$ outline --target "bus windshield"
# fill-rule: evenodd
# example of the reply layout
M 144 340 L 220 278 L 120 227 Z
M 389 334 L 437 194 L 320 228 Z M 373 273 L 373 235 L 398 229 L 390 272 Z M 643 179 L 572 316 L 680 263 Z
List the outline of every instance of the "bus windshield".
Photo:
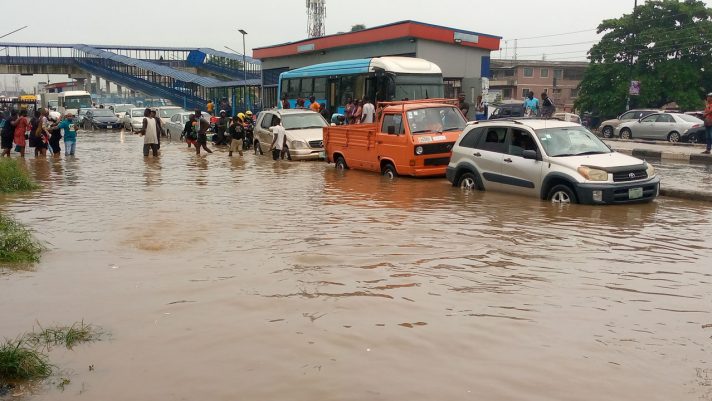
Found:
M 92 107 L 92 103 L 91 96 L 87 95 L 83 95 L 79 96 L 70 96 L 65 98 L 65 108 L 69 109 L 90 108 Z
M 440 98 L 444 97 L 444 87 L 441 75 L 414 75 L 396 75 L 395 80 L 396 89 L 395 98 L 399 100 L 406 99 L 414 100 L 419 99 L 436 98 Z

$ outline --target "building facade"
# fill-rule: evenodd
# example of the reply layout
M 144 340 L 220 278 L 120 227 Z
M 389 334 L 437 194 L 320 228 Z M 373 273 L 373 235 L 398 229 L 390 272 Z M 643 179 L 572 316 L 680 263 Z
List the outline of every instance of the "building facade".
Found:
M 460 93 L 465 93 L 468 102 L 475 105 L 482 92 L 482 77 L 490 77 L 490 52 L 499 49 L 501 37 L 412 21 L 403 21 L 387 25 L 375 27 L 355 32 L 344 33 L 266 47 L 253 49 L 253 57 L 262 61 L 265 106 L 276 106 L 278 96 L 276 89 L 280 73 L 293 69 L 328 62 L 387 56 L 402 56 L 422 58 L 438 65 L 443 73 L 446 97 L 455 98 Z M 474 117 L 474 106 L 472 112 Z
M 491 64 L 490 91 L 490 96 L 492 100 L 496 98 L 503 101 L 514 100 L 523 100 L 529 91 L 533 91 L 538 99 L 542 93 L 547 93 L 554 101 L 557 107 L 557 111 L 573 111 L 575 101 L 578 96 L 579 87 L 589 63 L 585 62 L 548 61 L 544 60 L 493 60 Z

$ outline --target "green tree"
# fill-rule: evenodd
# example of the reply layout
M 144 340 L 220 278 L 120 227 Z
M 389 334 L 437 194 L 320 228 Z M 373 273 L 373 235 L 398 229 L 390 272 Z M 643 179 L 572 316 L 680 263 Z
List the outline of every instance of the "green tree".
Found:
M 366 25 L 362 24 L 356 24 L 351 27 L 351 32 L 355 32 L 359 31 L 364 30 L 366 29 Z
M 703 105 L 704 94 L 712 90 L 712 9 L 707 8 L 702 0 L 651 0 L 636 8 L 633 13 L 614 19 L 605 20 L 598 26 L 598 33 L 604 34 L 601 40 L 590 49 L 589 56 L 591 63 L 584 76 L 576 104 L 577 109 L 594 112 L 606 116 L 616 115 L 625 110 L 630 80 L 641 81 L 641 96 L 631 96 L 630 107 L 659 107 L 674 101 L 684 110 L 697 109 Z

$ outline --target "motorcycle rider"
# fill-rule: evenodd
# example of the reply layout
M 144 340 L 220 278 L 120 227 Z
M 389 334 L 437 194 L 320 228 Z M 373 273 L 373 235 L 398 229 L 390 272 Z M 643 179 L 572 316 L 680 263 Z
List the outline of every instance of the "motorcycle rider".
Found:
M 254 125 L 255 121 L 254 120 L 253 113 L 249 110 L 247 110 L 244 115 L 243 124 L 245 134 L 244 143 L 244 149 L 247 150 L 253 146 L 254 142 Z

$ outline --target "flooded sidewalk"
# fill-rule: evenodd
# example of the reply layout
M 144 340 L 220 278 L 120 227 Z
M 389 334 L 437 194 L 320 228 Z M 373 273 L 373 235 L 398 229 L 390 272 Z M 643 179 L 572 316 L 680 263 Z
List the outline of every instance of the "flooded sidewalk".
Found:
M 443 179 L 384 179 L 378 175 L 356 171 L 339 172 L 326 163 L 274 161 L 266 155 L 227 158 L 226 149 L 198 157 L 182 143 L 162 144 L 162 157 L 143 159 L 139 137 L 97 132 L 79 137 L 76 160 L 26 160 L 27 166 L 44 188 L 36 193 L 0 198 L 0 209 L 31 227 L 50 249 L 33 271 L 0 271 L 0 337 L 13 338 L 35 325 L 85 320 L 111 332 L 110 339 L 69 350 L 52 350 L 52 360 L 72 382 L 62 391 L 51 385 L 39 385 L 21 399 L 36 400 L 275 400 L 661 400 L 711 400 L 712 325 L 712 208 L 709 204 L 662 197 L 650 204 L 600 207 L 552 204 L 534 199 L 494 193 L 462 192 Z

